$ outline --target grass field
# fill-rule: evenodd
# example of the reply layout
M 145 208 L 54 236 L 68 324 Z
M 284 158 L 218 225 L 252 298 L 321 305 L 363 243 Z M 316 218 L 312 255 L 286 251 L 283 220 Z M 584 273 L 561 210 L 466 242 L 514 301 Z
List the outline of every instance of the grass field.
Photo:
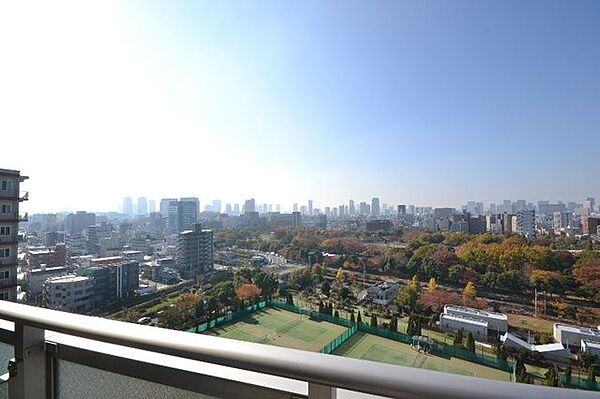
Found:
M 498 380 L 510 381 L 510 374 L 505 372 L 481 365 L 454 358 L 449 359 L 417 352 L 408 345 L 385 338 L 369 334 L 358 332 L 334 352 L 334 354 L 354 358 L 432 370 L 456 374 L 479 377 Z
M 537 333 L 553 334 L 553 326 L 554 322 L 550 320 L 530 316 L 514 314 L 508 314 L 508 325 L 513 328 L 530 330 Z
M 322 321 L 313 320 L 292 312 L 275 308 L 268 308 L 247 316 L 237 321 L 210 329 L 204 334 L 215 336 L 271 345 L 317 352 L 347 329 L 338 325 Z

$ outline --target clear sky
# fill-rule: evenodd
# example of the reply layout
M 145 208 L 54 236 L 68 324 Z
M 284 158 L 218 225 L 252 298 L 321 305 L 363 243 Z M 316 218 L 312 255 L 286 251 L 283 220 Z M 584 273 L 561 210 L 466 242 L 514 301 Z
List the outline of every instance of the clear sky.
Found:
M 125 195 L 150 197 L 199 196 L 202 206 L 214 198 L 236 203 L 252 196 L 261 202 L 288 204 L 314 199 L 316 207 L 370 199 L 374 194 L 389 204 L 457 205 L 465 200 L 500 201 L 505 198 L 581 200 L 588 195 L 600 196 L 600 1 L 313 1 L 161 1 L 31 2 L 7 1 L 0 4 L 0 167 L 20 169 L 29 176 L 30 211 L 71 209 L 116 210 Z

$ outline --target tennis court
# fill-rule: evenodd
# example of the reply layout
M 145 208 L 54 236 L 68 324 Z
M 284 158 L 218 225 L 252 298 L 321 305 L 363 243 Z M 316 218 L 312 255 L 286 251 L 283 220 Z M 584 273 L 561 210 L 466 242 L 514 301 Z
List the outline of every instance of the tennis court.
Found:
M 354 358 L 432 370 L 456 374 L 506 381 L 510 381 L 510 374 L 493 368 L 455 358 L 449 359 L 417 351 L 410 346 L 393 340 L 366 333 L 358 332 L 334 352 L 334 354 Z
M 203 334 L 246 341 L 317 352 L 347 329 L 329 322 L 313 320 L 303 315 L 276 308 L 265 308 L 231 323 L 209 329 Z

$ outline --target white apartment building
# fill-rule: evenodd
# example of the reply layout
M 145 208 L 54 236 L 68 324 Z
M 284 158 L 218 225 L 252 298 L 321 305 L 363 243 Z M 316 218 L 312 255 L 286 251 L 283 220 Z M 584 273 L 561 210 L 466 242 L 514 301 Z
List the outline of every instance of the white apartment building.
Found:
M 87 277 L 72 275 L 68 275 L 47 279 L 44 284 L 44 296 L 45 306 L 51 309 L 79 313 L 91 310 L 94 306 L 94 282 L 91 277 Z

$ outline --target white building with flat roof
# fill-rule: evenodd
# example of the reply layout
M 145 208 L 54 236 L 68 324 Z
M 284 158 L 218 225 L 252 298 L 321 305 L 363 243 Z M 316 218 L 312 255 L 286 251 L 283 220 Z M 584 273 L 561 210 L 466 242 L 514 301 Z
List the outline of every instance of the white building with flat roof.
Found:
M 72 275 L 68 275 L 47 279 L 44 284 L 44 301 L 47 308 L 70 312 L 86 312 L 92 310 L 94 306 L 94 281 L 91 277 L 87 277 Z
M 493 333 L 504 333 L 508 331 L 508 319 L 506 314 L 493 312 L 472 308 L 456 305 L 448 304 L 444 306 L 444 314 L 467 319 L 486 321 L 488 330 L 492 330 Z
M 600 342 L 600 329 L 596 329 L 587 327 L 582 327 L 563 324 L 555 323 L 553 329 L 554 339 L 568 347 L 576 349 L 580 348 L 582 344 L 581 341 Z
M 477 341 L 488 340 L 488 323 L 485 321 L 463 316 L 458 316 L 442 313 L 439 320 L 440 328 L 444 331 L 451 331 L 455 332 L 461 330 L 466 334 L 471 333 Z
M 600 360 L 600 342 L 595 342 L 583 340 L 581 342 L 581 351 L 583 352 L 587 352 L 598 357 Z

